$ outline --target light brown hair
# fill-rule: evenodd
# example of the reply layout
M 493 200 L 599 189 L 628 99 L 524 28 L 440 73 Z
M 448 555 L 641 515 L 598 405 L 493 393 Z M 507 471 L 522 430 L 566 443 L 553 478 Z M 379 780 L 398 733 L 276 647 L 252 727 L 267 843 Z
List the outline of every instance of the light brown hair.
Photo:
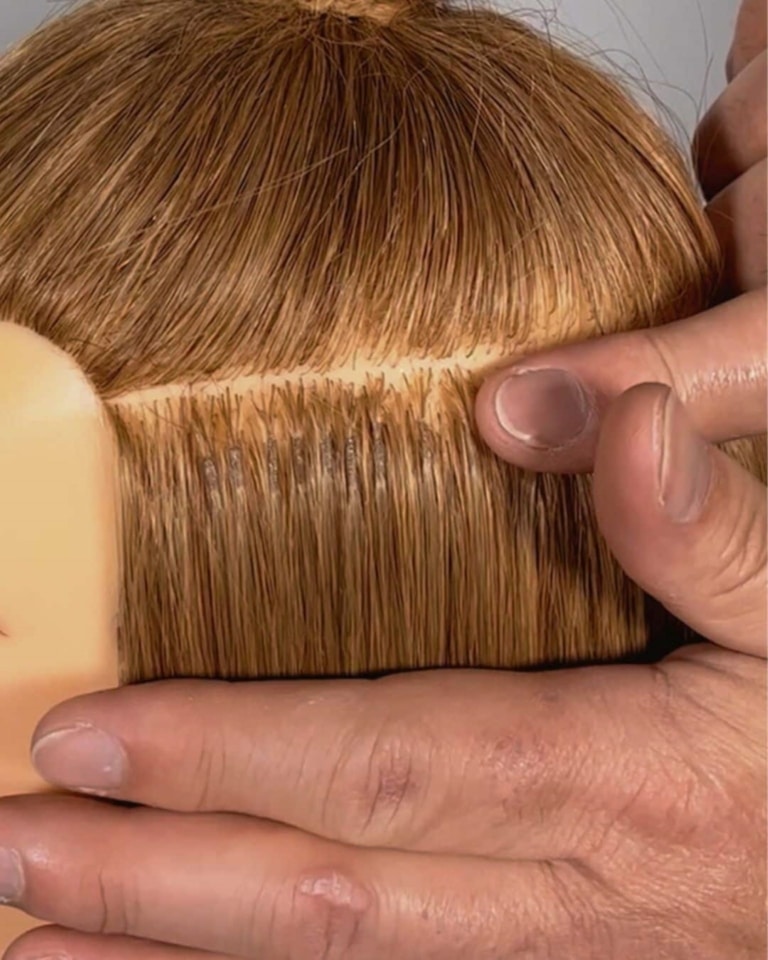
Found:
M 503 666 L 621 656 L 644 647 L 649 633 L 643 596 L 619 571 L 599 538 L 590 506 L 590 479 L 528 475 L 499 463 L 476 438 L 470 409 L 479 371 L 491 360 L 548 344 L 668 321 L 703 308 L 717 280 L 718 252 L 681 156 L 660 129 L 615 82 L 510 16 L 426 2 L 284 0 L 90 0 L 38 32 L 0 63 L 0 312 L 63 345 L 83 366 L 107 403 L 120 445 L 124 564 L 119 639 L 125 681 L 177 676 L 236 677 L 357 673 L 440 665 Z

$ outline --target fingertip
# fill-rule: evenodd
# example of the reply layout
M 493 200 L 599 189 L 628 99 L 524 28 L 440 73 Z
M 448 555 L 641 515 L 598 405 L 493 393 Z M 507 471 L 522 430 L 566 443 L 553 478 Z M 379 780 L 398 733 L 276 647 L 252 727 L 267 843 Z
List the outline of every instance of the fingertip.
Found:
M 672 391 L 668 385 L 657 382 L 645 382 L 631 387 L 620 394 L 609 404 L 603 414 L 600 434 L 596 445 L 595 460 L 595 469 L 611 461 L 617 454 L 628 453 L 640 443 L 653 444 L 655 428 L 662 417 L 664 409 Z M 647 447 L 644 456 L 648 456 L 649 451 Z
M 676 524 L 689 524 L 699 519 L 703 511 L 712 482 L 713 468 L 709 445 L 693 426 L 681 402 L 671 393 L 665 399 L 662 424 L 656 425 L 660 432 L 654 443 L 659 450 L 658 458 L 657 489 L 658 501 L 666 518 Z
M 682 524 L 694 522 L 701 514 L 711 482 L 712 468 L 709 446 L 694 426 L 683 404 L 667 385 L 646 382 L 626 391 L 609 408 L 604 418 L 595 458 L 595 495 L 598 500 L 598 514 L 605 511 L 606 506 L 631 511 L 624 516 L 630 520 L 638 510 L 648 520 L 654 515 L 660 522 Z
M 685 554 L 691 535 L 688 530 L 699 518 L 706 504 L 712 476 L 710 448 L 694 427 L 682 403 L 666 384 L 646 383 L 632 388 L 616 399 L 604 416 L 595 459 L 594 490 L 595 510 L 599 526 L 610 548 L 627 573 L 646 590 L 655 587 L 661 570 L 667 565 L 672 569 Z
M 482 383 L 476 399 L 475 416 L 480 434 L 491 449 L 504 460 L 527 469 L 557 472 L 577 472 L 589 469 L 598 419 L 595 398 L 587 387 L 569 370 L 551 367 L 521 367 L 517 365 L 495 371 Z
M 67 727 L 91 724 L 100 711 L 101 702 L 105 694 L 112 691 L 100 691 L 81 694 L 61 702 L 50 708 L 38 721 L 31 738 L 31 749 L 34 750 L 35 746 L 49 734 Z
M 496 397 L 499 387 L 510 374 L 510 369 L 496 371 L 483 381 L 476 396 L 474 410 L 476 423 L 481 437 L 496 455 L 509 462 L 517 462 L 521 452 L 519 446 L 502 426 L 498 418 L 496 408 Z
M 714 642 L 754 655 L 765 656 L 765 487 L 744 468 L 705 441 L 679 399 L 665 385 L 645 384 L 626 392 L 614 402 L 605 417 L 597 451 L 594 490 L 597 519 L 606 542 L 628 575 L 687 625 Z
M 621 395 L 613 402 L 604 415 L 596 449 L 593 492 L 598 524 L 610 548 L 630 576 L 637 580 L 641 569 L 654 561 L 659 522 L 663 514 L 657 492 L 661 453 L 659 442 L 663 426 L 666 403 L 671 394 L 670 388 L 662 384 L 646 383 L 632 388 Z
M 183 711 L 185 716 L 195 711 L 200 700 L 210 701 L 218 696 L 230 701 L 237 695 L 230 682 L 219 680 L 187 679 L 170 679 L 138 684 L 130 684 L 102 690 L 86 692 L 61 702 L 52 707 L 40 718 L 32 735 L 33 745 L 50 732 L 71 726 L 110 726 L 132 735 Z
M 14 941 L 3 956 L 3 960 L 29 960 L 34 957 L 38 960 L 70 960 L 71 955 L 63 950 L 62 943 L 71 934 L 63 928 L 55 925 L 37 927 L 25 933 Z

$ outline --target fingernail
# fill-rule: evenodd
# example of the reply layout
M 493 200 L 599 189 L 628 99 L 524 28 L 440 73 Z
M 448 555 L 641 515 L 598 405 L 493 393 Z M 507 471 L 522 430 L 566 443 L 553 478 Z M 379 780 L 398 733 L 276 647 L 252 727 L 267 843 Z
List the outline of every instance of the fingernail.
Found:
M 497 387 L 495 398 L 495 411 L 499 423 L 504 430 L 517 440 L 531 447 L 545 449 L 562 447 L 578 438 L 584 431 L 591 419 L 593 407 L 585 390 L 576 378 L 566 370 L 545 368 L 513 373 Z
M 0 904 L 15 904 L 20 900 L 24 889 L 24 877 L 21 857 L 16 850 L 0 848 Z
M 104 793 L 119 787 L 123 781 L 127 766 L 127 759 L 122 745 L 113 737 L 94 727 L 83 726 L 62 729 L 46 735 L 32 747 L 32 761 L 40 775 L 48 782 L 68 789 L 91 793 Z
M 698 519 L 702 512 L 710 486 L 712 471 L 711 455 L 708 446 L 691 425 L 682 405 L 670 391 L 663 405 L 657 424 L 660 450 L 658 482 L 659 500 L 670 519 L 678 523 L 689 523 Z

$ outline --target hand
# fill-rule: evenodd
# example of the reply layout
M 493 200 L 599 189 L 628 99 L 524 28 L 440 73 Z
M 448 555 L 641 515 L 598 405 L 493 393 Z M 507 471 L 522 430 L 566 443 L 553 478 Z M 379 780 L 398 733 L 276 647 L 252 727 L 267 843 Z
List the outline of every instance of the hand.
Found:
M 765 951 L 765 664 L 748 652 L 765 654 L 766 616 L 765 489 L 723 454 L 703 444 L 669 389 L 645 384 L 621 396 L 604 419 L 595 462 L 595 496 L 602 528 L 621 561 L 701 632 L 721 639 L 731 651 L 704 644 L 683 649 L 657 666 L 614 666 L 536 674 L 472 671 L 423 673 L 372 681 L 242 684 L 197 681 L 151 684 L 79 698 L 53 710 L 37 730 L 35 760 L 50 781 L 157 808 L 128 809 L 77 797 L 10 798 L 0 802 L 0 845 L 15 849 L 25 878 L 16 901 L 25 911 L 60 925 L 29 934 L 10 950 L 7 960 L 60 952 L 85 960 L 203 960 L 197 949 L 263 960 L 342 958 L 346 960 L 504 960 L 508 958 L 590 960 L 757 960 Z
M 743 0 L 739 14 L 735 36 L 727 61 L 728 88 L 702 120 L 694 140 L 694 159 L 705 197 L 710 201 L 707 210 L 725 254 L 724 294 L 733 296 L 738 291 L 766 285 L 766 196 L 768 168 L 766 146 L 768 115 L 768 55 L 766 51 L 766 5 L 764 0 Z

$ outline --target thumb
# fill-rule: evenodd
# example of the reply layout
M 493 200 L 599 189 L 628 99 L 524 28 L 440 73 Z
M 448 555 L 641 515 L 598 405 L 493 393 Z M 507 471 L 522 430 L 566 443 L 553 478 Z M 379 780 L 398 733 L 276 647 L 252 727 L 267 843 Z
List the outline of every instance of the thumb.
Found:
M 656 384 L 643 384 L 627 391 L 614 402 L 605 414 L 595 456 L 594 494 L 598 522 L 611 549 L 628 574 L 673 613 L 699 633 L 720 645 L 749 654 L 766 657 L 766 492 L 764 486 L 721 451 L 707 444 L 693 427 L 688 414 L 669 388 Z
M 525 468 L 553 472 L 584 472 L 592 468 L 603 416 L 613 400 L 634 385 L 651 382 L 667 383 L 683 401 L 696 428 L 710 441 L 721 441 L 766 431 L 766 383 L 765 320 L 767 297 L 765 289 L 747 294 L 693 317 L 661 326 L 624 333 L 551 349 L 491 372 L 481 386 L 476 399 L 476 418 L 481 435 L 499 457 Z

